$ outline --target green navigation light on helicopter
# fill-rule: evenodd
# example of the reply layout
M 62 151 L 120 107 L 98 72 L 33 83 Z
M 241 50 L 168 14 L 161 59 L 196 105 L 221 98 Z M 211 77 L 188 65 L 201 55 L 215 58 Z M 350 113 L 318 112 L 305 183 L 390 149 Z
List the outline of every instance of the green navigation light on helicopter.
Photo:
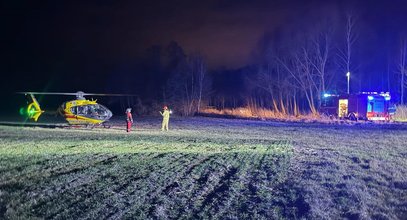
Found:
M 25 108 L 23 107 L 22 106 L 19 110 L 20 115 L 25 115 Z

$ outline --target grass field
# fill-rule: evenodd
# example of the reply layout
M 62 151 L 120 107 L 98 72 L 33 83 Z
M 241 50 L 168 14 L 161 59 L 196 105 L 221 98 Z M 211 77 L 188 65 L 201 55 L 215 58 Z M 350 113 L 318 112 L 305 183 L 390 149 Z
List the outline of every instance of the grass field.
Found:
M 124 219 L 128 218 L 143 219 L 149 218 L 168 219 L 249 219 L 336 219 L 340 218 L 359 219 L 407 219 L 407 126 L 386 124 L 329 125 L 201 118 L 172 118 L 170 132 L 161 132 L 159 119 L 136 119 L 137 129 L 129 134 L 124 131 L 124 125 L 119 128 L 117 121 L 111 129 L 97 128 L 90 130 L 82 129 L 22 127 L 0 126 L 0 219 L 30 219 L 34 218 L 61 219 Z

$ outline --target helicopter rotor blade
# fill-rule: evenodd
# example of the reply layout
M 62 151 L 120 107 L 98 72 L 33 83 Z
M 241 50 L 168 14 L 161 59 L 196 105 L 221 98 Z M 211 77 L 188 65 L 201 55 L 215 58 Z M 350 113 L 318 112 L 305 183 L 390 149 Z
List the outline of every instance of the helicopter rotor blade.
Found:
M 74 96 L 78 94 L 76 93 L 67 93 L 51 92 L 17 92 L 17 94 L 26 94 L 41 95 L 70 95 Z
M 53 92 L 17 92 L 17 94 L 25 94 L 42 95 L 59 95 L 76 96 L 113 96 L 137 96 L 139 95 L 131 94 L 111 94 L 105 93 L 107 94 L 91 93 L 85 93 L 81 92 L 71 93 Z
M 138 96 L 134 94 L 106 94 L 90 93 L 85 93 L 82 95 L 87 96 Z

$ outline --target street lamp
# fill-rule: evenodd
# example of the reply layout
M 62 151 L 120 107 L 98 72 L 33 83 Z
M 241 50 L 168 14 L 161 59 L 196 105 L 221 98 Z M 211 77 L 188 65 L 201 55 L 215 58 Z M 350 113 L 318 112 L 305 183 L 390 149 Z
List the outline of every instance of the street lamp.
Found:
M 350 72 L 348 72 L 346 73 L 347 79 L 347 92 L 349 95 L 350 91 Z

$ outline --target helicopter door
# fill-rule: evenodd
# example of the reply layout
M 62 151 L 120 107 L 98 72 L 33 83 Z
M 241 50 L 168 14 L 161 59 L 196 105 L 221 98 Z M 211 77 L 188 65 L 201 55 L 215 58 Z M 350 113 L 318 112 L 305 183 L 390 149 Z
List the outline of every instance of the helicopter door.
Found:
M 82 106 L 76 106 L 76 114 L 80 116 L 86 116 L 88 113 L 88 106 L 84 105 Z

